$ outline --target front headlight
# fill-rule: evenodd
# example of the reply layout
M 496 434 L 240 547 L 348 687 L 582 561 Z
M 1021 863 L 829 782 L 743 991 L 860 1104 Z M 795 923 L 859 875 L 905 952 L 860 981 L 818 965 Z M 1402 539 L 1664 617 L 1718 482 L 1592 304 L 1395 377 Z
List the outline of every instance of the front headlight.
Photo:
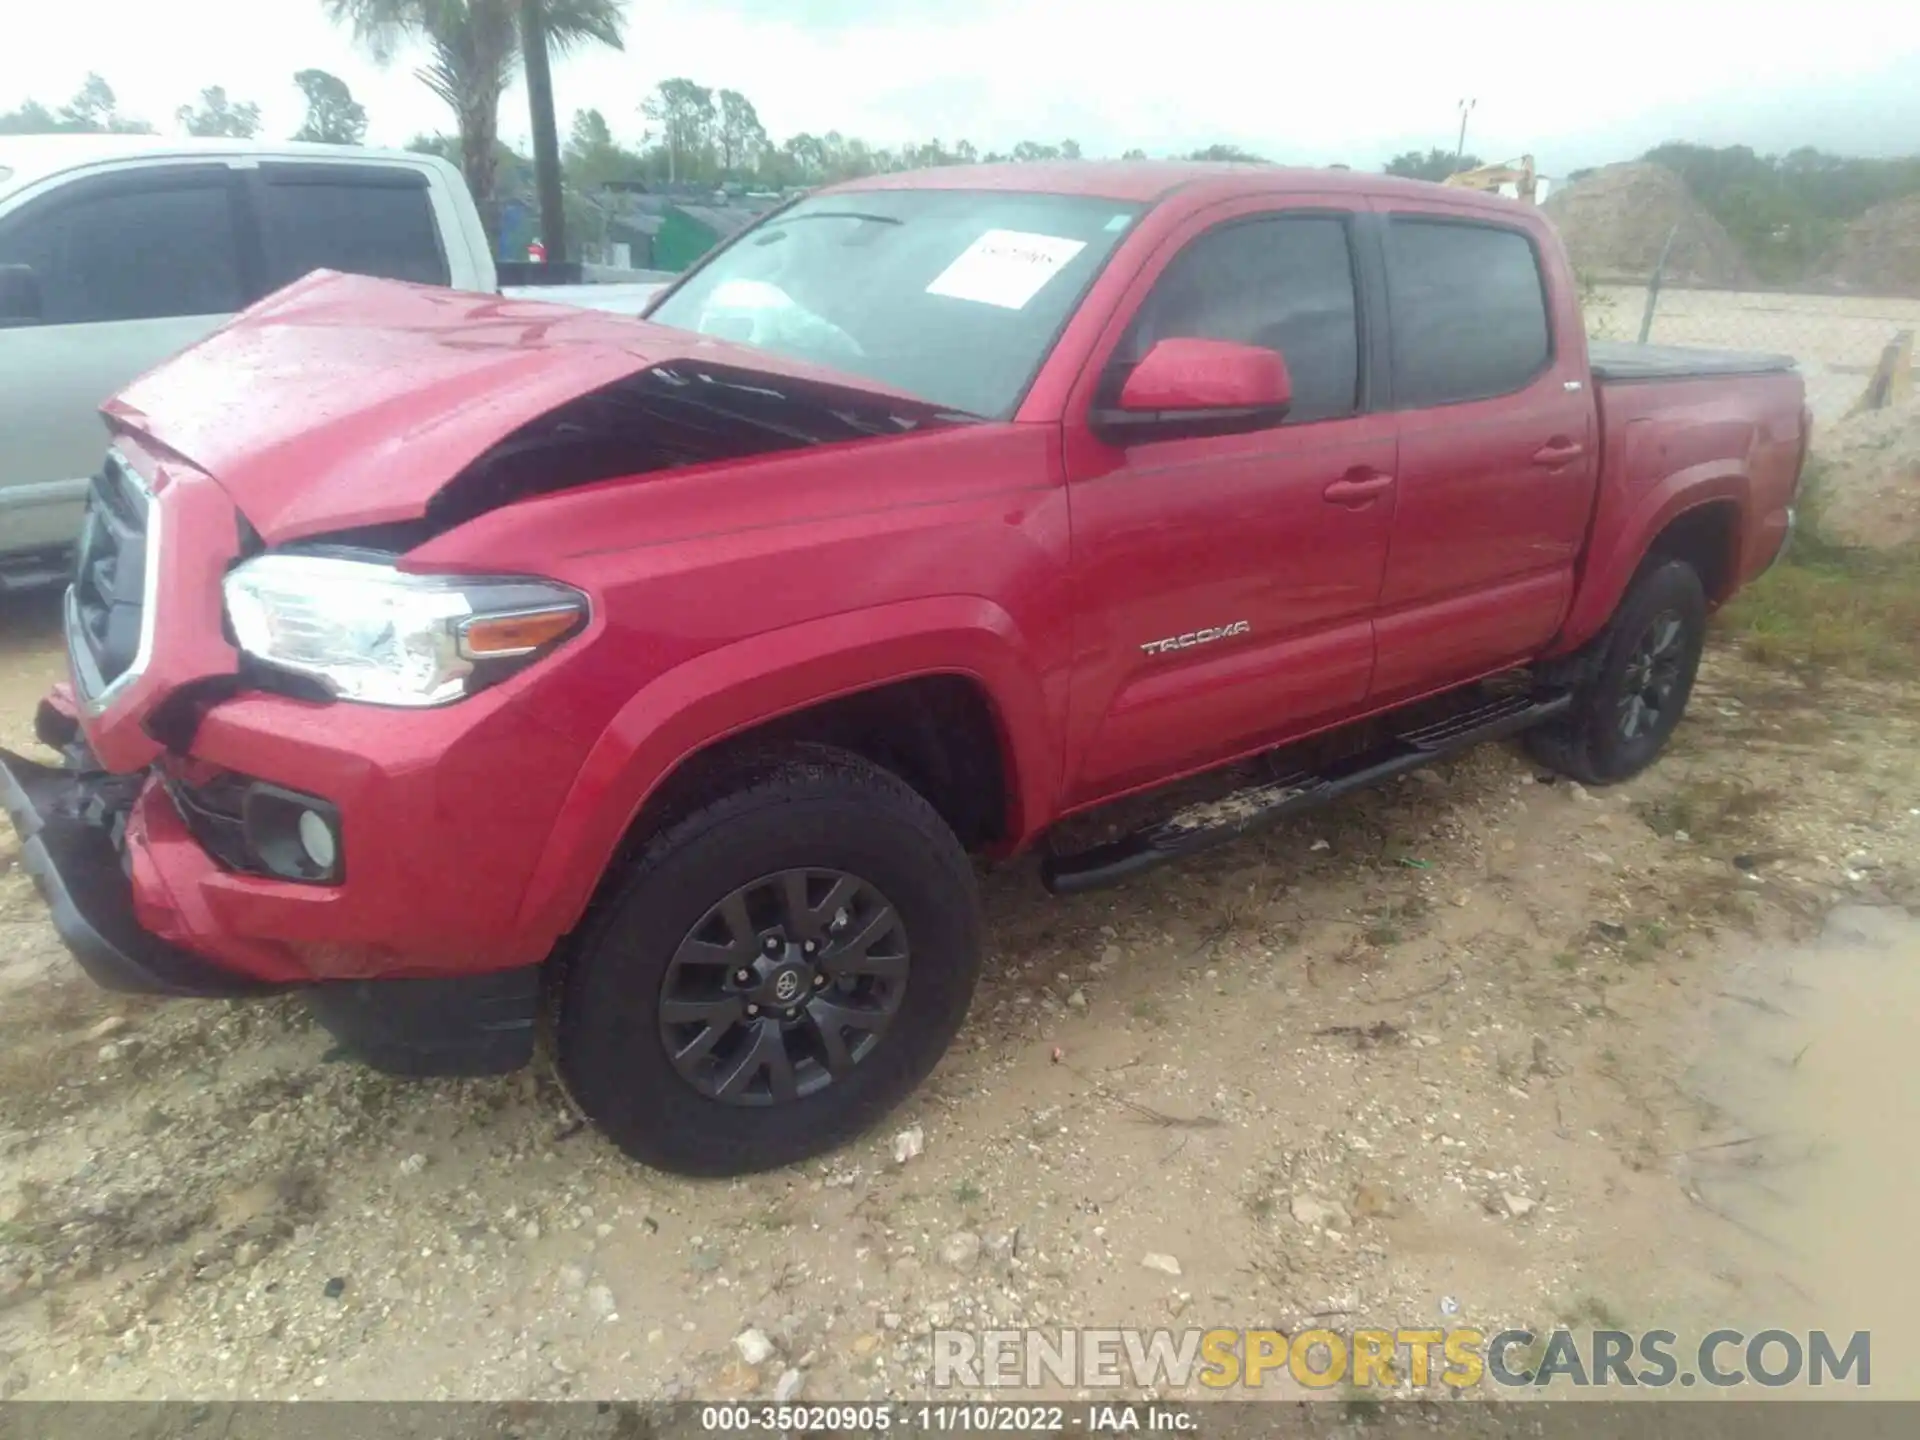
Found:
M 239 648 L 268 667 L 309 678 L 340 699 L 395 706 L 434 706 L 457 700 L 536 657 L 583 626 L 589 612 L 585 597 L 569 587 L 534 579 L 412 575 L 375 561 L 324 555 L 270 554 L 242 563 L 224 579 L 226 609 Z

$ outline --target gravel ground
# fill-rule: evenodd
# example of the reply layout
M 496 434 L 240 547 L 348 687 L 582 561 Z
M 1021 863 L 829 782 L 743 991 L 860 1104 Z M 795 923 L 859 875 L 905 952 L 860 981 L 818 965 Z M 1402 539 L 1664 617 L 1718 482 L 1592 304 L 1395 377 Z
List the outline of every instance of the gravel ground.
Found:
M 739 1182 L 688 1182 L 634 1167 L 577 1120 L 543 1067 L 499 1081 L 401 1083 L 336 1060 L 295 1001 L 168 1004 L 108 996 L 79 977 L 44 921 L 9 834 L 0 839 L 0 1394 L 25 1398 L 858 1398 L 925 1394 L 934 1326 L 1600 1324 L 1616 1316 L 1671 1324 L 1811 1300 L 1822 1282 L 1701 1191 L 1697 1155 L 1726 1141 L 1730 1113 L 1690 1079 L 1739 966 L 1808 938 L 1835 902 L 1920 906 L 1920 687 L 1803 684 L 1714 657 L 1671 756 L 1646 777 L 1604 795 L 1545 780 L 1512 748 L 1491 748 L 1113 892 L 1052 901 L 1023 862 L 984 876 L 992 946 L 981 993 L 959 1042 L 927 1086 L 877 1133 L 820 1162 Z M 0 615 L 0 743 L 21 745 L 28 704 L 58 669 L 50 614 Z

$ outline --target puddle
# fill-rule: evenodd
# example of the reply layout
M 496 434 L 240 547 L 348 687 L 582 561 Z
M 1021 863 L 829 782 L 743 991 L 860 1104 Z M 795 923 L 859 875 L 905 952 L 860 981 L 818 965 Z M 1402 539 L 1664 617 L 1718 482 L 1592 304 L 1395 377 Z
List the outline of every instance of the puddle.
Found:
M 1726 971 L 1706 1020 L 1707 1032 L 1685 1086 L 1712 1118 L 1711 1132 L 1682 1158 L 1682 1178 L 1700 1209 L 1723 1223 L 1725 1252 L 1705 1260 L 1731 1302 L 1707 1321 L 1742 1328 L 1827 1329 L 1838 1347 L 1856 1330 L 1872 1333 L 1872 1398 L 1920 1398 L 1920 1324 L 1912 1299 L 1920 1290 L 1920 923 L 1903 910 L 1845 906 L 1831 915 L 1818 942 L 1739 957 Z

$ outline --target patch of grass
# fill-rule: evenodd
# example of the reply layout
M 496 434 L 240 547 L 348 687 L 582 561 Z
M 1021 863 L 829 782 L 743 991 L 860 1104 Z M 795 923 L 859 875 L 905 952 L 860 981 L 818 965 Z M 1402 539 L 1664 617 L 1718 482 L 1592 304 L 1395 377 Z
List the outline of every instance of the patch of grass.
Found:
M 984 1192 L 979 1185 L 969 1178 L 963 1178 L 956 1183 L 953 1190 L 955 1201 L 960 1205 L 966 1207 L 977 1205 L 984 1197 Z
M 1636 803 L 1633 810 L 1652 831 L 1666 839 L 1684 831 L 1695 842 L 1741 836 L 1751 828 L 1750 822 L 1767 813 L 1781 801 L 1780 791 L 1751 786 L 1733 777 L 1711 777 L 1686 779 L 1665 795 Z
M 1635 926 L 1632 933 L 1622 950 L 1622 957 L 1628 964 L 1641 965 L 1651 963 L 1667 946 L 1669 938 L 1668 928 L 1664 922 L 1656 920 L 1643 922 Z
M 1164 1011 L 1157 1001 L 1146 998 L 1134 1000 L 1129 1009 L 1133 1018 L 1157 1026 L 1165 1023 Z
M 1824 487 L 1818 466 L 1810 461 L 1800 502 L 1801 525 L 1788 558 L 1738 596 L 1718 617 L 1718 628 L 1757 663 L 1804 673 L 1834 672 L 1855 677 L 1910 675 L 1920 664 L 1920 554 L 1914 550 L 1868 551 L 1839 545 L 1826 536 L 1819 520 Z

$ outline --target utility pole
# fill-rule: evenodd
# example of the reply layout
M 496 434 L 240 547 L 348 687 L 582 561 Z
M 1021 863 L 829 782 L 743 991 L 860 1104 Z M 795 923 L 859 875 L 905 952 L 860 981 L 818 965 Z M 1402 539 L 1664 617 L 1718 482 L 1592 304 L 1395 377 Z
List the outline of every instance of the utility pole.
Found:
M 1455 171 L 1459 169 L 1464 152 L 1464 141 L 1470 114 L 1477 105 L 1477 99 L 1463 99 L 1458 102 L 1460 122 L 1458 139 L 1454 161 Z
M 551 77 L 544 0 L 523 0 L 520 10 L 524 70 L 528 94 L 535 167 L 541 217 L 541 237 L 547 256 L 557 263 L 567 259 L 557 126 Z

